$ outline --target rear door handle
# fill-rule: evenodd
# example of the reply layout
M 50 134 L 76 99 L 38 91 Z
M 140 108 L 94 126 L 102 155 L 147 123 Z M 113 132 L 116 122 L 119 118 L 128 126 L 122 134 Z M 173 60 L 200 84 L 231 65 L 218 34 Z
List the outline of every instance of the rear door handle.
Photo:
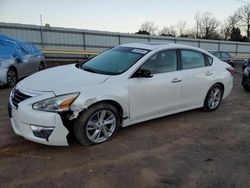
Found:
M 209 72 L 205 72 L 207 73 L 204 75 L 209 76 L 213 75 L 213 72 L 207 71 Z
M 176 83 L 181 82 L 181 79 L 175 78 L 170 82 L 172 83 Z

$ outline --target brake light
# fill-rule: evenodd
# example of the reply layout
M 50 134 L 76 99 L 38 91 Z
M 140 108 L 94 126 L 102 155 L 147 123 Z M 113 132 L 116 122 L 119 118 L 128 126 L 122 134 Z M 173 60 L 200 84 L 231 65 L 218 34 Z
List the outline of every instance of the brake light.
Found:
M 229 67 L 225 69 L 229 72 L 230 72 L 231 75 L 234 75 L 236 72 L 235 68 L 231 67 Z

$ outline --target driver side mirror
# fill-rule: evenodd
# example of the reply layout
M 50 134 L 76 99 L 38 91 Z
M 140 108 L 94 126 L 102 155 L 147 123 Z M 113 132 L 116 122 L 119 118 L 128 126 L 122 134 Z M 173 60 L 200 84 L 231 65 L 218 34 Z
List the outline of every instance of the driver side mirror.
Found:
M 133 76 L 133 77 L 140 78 L 149 78 L 153 77 L 152 72 L 150 70 L 146 69 L 143 69 L 141 68 L 137 70 Z

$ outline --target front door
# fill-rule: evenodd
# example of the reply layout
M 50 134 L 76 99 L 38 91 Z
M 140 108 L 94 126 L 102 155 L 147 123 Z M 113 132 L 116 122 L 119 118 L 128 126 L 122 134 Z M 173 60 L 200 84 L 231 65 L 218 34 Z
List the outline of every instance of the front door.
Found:
M 162 51 L 154 55 L 144 63 L 140 69 L 150 70 L 152 74 L 151 78 L 141 78 L 134 77 L 129 79 L 130 97 L 130 116 L 131 120 L 136 120 L 159 115 L 178 109 L 180 104 L 181 96 L 181 88 L 182 80 L 180 71 L 177 70 L 177 55 L 176 50 L 168 50 L 166 51 Z

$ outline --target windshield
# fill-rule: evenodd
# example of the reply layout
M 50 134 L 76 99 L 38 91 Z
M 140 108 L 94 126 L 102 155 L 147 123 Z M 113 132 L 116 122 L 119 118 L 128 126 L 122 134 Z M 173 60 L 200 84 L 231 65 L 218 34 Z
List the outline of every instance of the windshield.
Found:
M 120 74 L 126 71 L 127 70 L 146 54 L 150 51 L 142 49 L 127 47 L 123 47 L 119 46 L 104 52 L 97 56 L 91 59 L 85 63 L 81 65 L 81 68 L 87 71 L 102 74 L 115 75 Z

